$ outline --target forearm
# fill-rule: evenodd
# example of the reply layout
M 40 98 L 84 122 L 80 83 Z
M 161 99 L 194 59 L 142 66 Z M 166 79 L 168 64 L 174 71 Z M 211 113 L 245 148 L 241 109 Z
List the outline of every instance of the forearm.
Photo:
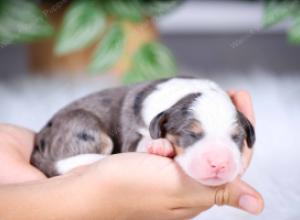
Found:
M 55 219 L 59 220 L 70 219 L 78 220 L 76 219 L 89 219 L 93 217 L 91 212 L 87 217 L 88 206 L 90 202 L 85 199 L 79 191 L 81 188 L 86 189 L 84 185 L 80 186 L 80 178 L 70 177 L 60 177 L 38 182 L 25 184 L 1 186 L 0 189 L 0 219 L 13 220 L 21 219 L 32 220 L 41 219 L 46 220 Z

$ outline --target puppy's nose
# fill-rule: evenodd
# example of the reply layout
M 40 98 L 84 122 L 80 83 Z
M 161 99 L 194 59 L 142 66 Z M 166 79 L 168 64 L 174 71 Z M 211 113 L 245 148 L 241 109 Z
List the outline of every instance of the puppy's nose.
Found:
M 230 165 L 231 164 L 229 164 L 232 159 L 232 157 L 229 151 L 225 148 L 216 148 L 206 152 L 203 156 L 203 158 L 206 164 L 207 169 L 212 173 L 219 174 L 217 173 L 225 172 L 227 171 Z
M 226 156 L 221 157 L 214 154 L 213 155 L 209 155 L 207 159 L 207 164 L 211 171 L 218 173 L 226 170 L 228 166 L 229 158 Z

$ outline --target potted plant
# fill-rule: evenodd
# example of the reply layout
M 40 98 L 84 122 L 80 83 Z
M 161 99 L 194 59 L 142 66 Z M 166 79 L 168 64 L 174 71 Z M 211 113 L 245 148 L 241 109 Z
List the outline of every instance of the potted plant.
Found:
M 265 2 L 265 8 L 263 20 L 265 27 L 269 27 L 288 19 L 290 19 L 292 24 L 291 25 L 287 32 L 288 41 L 291 43 L 296 44 L 300 44 L 300 1 L 298 0 L 268 0 L 266 1 Z
M 38 3 L 34 1 L 22 1 L 14 0 L 8 1 L 0 0 L 0 47 L 11 43 L 30 42 L 29 51 L 29 58 L 30 66 L 33 72 L 53 73 L 57 72 L 70 73 L 100 73 L 110 71 L 118 74 L 126 84 L 143 80 L 173 76 L 176 72 L 176 65 L 173 57 L 167 48 L 158 41 L 158 35 L 153 18 L 166 13 L 174 8 L 179 4 L 180 0 L 110 0 L 75 0 L 71 1 L 63 0 L 43 0 Z

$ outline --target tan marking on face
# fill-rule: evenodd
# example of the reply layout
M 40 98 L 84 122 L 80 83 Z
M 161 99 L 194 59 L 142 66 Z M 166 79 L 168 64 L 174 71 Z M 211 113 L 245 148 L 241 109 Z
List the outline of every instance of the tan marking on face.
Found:
M 250 149 L 247 145 L 247 143 L 245 139 L 244 138 L 241 152 L 241 158 L 242 166 L 239 174 L 240 176 L 243 175 L 249 166 L 249 164 L 250 164 L 253 152 L 253 149 Z M 238 135 L 241 131 L 241 127 L 237 125 L 236 125 L 231 135 L 235 135 L 236 134 Z
M 170 141 L 174 147 L 175 146 L 178 145 L 178 136 L 169 134 L 167 134 L 166 137 L 166 139 Z
M 180 155 L 184 153 L 184 149 L 182 147 L 178 146 L 178 136 L 174 135 L 167 134 L 166 139 L 168 139 L 172 144 L 174 148 L 175 152 L 175 156 L 176 156 Z
M 201 126 L 200 122 L 196 121 L 193 121 L 190 125 L 189 127 L 190 131 L 194 132 L 194 133 L 198 134 L 203 132 L 203 130 Z
M 247 145 L 246 140 L 244 140 L 243 148 L 242 159 L 242 170 L 240 174 L 242 175 L 245 172 L 249 166 L 252 158 L 253 152 L 253 147 L 250 149 Z
M 242 131 L 243 133 L 243 128 L 241 127 L 239 123 L 235 123 L 232 130 L 231 135 L 239 135 Z
M 113 144 L 111 139 L 108 135 L 103 132 L 101 132 L 100 136 L 101 140 L 99 141 L 101 141 L 100 148 L 101 154 L 111 154 L 113 150 Z
M 177 156 L 182 155 L 184 153 L 184 149 L 183 148 L 178 146 L 174 146 L 175 150 L 176 157 Z

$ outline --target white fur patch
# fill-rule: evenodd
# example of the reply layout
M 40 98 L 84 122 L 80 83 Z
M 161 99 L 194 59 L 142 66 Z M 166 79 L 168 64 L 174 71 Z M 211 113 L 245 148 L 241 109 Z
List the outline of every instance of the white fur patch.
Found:
M 56 168 L 59 174 L 64 174 L 68 172 L 77 167 L 85 165 L 89 165 L 96 162 L 101 160 L 105 158 L 108 155 L 94 154 L 82 154 L 75 156 L 60 160 L 56 162 Z
M 175 78 L 167 81 L 158 85 L 156 90 L 154 91 L 144 100 L 141 115 L 145 122 L 147 127 L 149 126 L 151 121 L 155 116 L 169 108 L 173 105 L 179 100 L 189 94 L 208 91 L 213 89 L 218 91 L 222 91 L 217 84 L 213 82 L 208 80 L 198 79 L 185 79 Z
M 197 98 L 197 99 L 192 105 L 191 109 L 196 117 L 201 123 L 201 125 L 206 134 L 211 135 L 218 136 L 224 136 L 224 135 L 228 136 L 236 119 L 236 111 L 235 107 L 230 99 L 227 94 L 222 91 L 218 90 L 219 91 L 208 91 L 203 93 L 201 97 Z

